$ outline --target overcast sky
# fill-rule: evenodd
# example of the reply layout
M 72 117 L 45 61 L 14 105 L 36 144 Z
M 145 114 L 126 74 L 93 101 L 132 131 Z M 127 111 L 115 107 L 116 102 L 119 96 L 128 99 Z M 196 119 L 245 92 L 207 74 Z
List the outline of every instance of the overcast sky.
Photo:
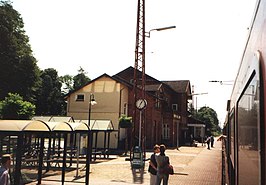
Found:
M 230 97 L 232 85 L 223 85 L 208 82 L 212 80 L 231 81 L 235 78 L 246 41 L 255 6 L 256 0 L 146 0 L 146 31 L 156 28 L 176 25 L 176 29 L 167 30 L 159 32 L 152 30 L 150 38 L 146 38 L 146 73 L 159 80 L 189 80 L 194 87 L 194 93 L 209 93 L 202 95 L 194 96 L 194 105 L 198 108 L 206 105 L 212 108 L 217 112 L 220 123 L 224 122 L 226 111 L 226 102 Z M 68 74 L 76 75 L 81 66 L 92 80 L 105 73 L 113 75 L 130 66 L 134 66 L 137 14 L 137 0 L 77 0 L 73 1 L 67 0 L 13 0 L 13 6 L 21 15 L 25 24 L 26 33 L 30 38 L 30 43 L 35 57 L 38 61 L 38 65 L 41 69 L 54 68 L 62 75 Z

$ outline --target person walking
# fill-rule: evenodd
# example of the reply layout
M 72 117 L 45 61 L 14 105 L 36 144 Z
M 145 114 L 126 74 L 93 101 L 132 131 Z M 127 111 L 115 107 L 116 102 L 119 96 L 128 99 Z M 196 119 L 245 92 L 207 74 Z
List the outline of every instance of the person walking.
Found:
M 206 141 L 209 151 L 210 149 L 210 145 L 211 137 L 210 136 L 206 139 L 205 143 Z
M 160 146 L 156 144 L 153 148 L 154 153 L 151 155 L 149 163 L 148 171 L 150 174 L 150 185 L 156 185 L 157 171 L 157 163 L 155 157 L 156 154 L 159 153 L 160 153 Z
M 11 166 L 11 155 L 7 154 L 4 154 L 1 159 L 0 177 L 0 185 L 8 185 L 12 184 L 10 182 L 9 170 Z
M 214 145 L 214 136 L 212 134 L 210 140 L 211 138 L 211 146 L 213 149 Z
M 166 149 L 165 145 L 161 144 L 163 145 L 160 145 L 160 152 L 158 155 L 157 153 L 155 159 L 156 157 L 157 168 L 157 172 L 156 185 L 160 185 L 161 183 L 161 181 L 163 181 L 163 185 L 168 185 L 169 173 L 168 174 L 165 170 L 165 167 L 169 165 L 170 164 L 169 157 L 165 155 L 165 151 Z

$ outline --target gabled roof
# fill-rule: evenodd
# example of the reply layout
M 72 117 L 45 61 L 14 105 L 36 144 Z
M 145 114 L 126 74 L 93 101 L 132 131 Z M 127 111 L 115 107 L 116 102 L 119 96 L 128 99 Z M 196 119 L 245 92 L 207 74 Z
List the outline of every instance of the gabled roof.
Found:
M 172 90 L 178 93 L 185 93 L 191 95 L 190 82 L 189 80 L 165 81 L 160 81 L 146 74 L 145 73 L 145 78 L 146 82 L 145 89 L 148 92 L 152 92 L 157 91 L 160 87 L 162 85 L 169 87 Z M 105 73 L 102 75 L 92 80 L 81 87 L 80 88 L 65 95 L 65 98 L 69 96 L 71 94 L 88 85 L 94 82 L 103 77 L 107 77 L 112 79 L 130 88 L 134 87 L 133 86 L 134 72 L 134 68 L 131 66 L 127 68 L 116 74 L 112 76 L 109 76 L 109 75 Z M 141 71 L 137 70 L 137 76 L 141 77 L 142 74 Z
M 107 77 L 114 80 L 115 81 L 116 81 L 129 87 L 130 87 L 130 84 L 128 83 L 124 80 L 117 77 L 113 77 L 105 73 L 102 75 L 101 75 L 98 77 L 92 80 L 85 84 L 81 87 L 80 88 L 70 92 L 69 93 L 65 95 L 65 98 L 69 96 L 71 94 L 77 91 L 90 84 L 94 82 L 103 77 Z
M 164 83 L 168 85 L 174 90 L 179 93 L 187 93 L 191 94 L 190 89 L 190 81 L 188 80 L 178 80 L 176 81 L 161 81 Z
M 151 85 L 145 85 L 145 91 L 158 91 L 160 89 L 161 85 L 162 84 L 153 84 Z
M 134 68 L 131 66 L 114 75 L 113 77 L 117 77 L 123 79 L 128 82 L 128 83 L 133 84 L 134 72 Z M 146 74 L 145 75 L 146 84 L 161 83 L 160 81 Z M 138 70 L 137 71 L 137 77 L 138 75 L 141 79 L 142 73 L 142 72 Z

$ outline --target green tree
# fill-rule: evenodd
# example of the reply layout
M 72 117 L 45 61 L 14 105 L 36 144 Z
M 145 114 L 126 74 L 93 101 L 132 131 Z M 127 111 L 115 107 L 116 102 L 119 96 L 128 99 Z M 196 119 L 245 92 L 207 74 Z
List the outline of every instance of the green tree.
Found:
M 73 83 L 73 88 L 74 90 L 78 89 L 90 81 L 90 78 L 86 76 L 86 73 L 82 67 L 80 67 L 79 71 L 78 69 L 78 73 L 77 75 L 73 77 L 74 85 Z
M 0 67 L 0 100 L 2 100 L 6 97 L 9 92 L 16 93 L 20 94 L 24 99 L 30 101 L 34 101 L 36 89 L 38 88 L 39 82 L 39 70 L 36 59 L 33 57 L 31 47 L 29 43 L 29 39 L 24 30 L 24 24 L 22 19 L 19 13 L 15 10 L 13 8 L 10 2 L 0 1 Z
M 65 95 L 66 94 L 74 90 L 73 87 L 74 81 L 73 83 L 73 78 L 72 76 L 67 74 L 68 75 L 66 75 L 59 77 L 59 80 L 62 84 L 62 91 Z
M 38 96 L 36 104 L 36 114 L 39 115 L 64 115 L 65 111 L 65 103 L 63 98 L 63 94 L 61 92 L 62 83 L 60 82 L 57 71 L 56 70 L 52 68 L 48 68 L 41 72 L 41 87 L 38 92 Z
M 204 106 L 205 107 L 201 107 L 197 112 L 195 117 L 200 120 L 206 123 L 206 134 L 212 134 L 219 133 L 221 130 L 219 126 L 219 119 L 218 121 L 216 110 L 215 112 L 212 108 Z
M 32 104 L 32 103 L 25 101 L 23 101 L 23 98 L 18 94 L 16 94 L 8 93 L 8 96 L 2 101 L 0 101 L 0 114 L 2 119 L 31 119 L 35 112 L 35 105 Z

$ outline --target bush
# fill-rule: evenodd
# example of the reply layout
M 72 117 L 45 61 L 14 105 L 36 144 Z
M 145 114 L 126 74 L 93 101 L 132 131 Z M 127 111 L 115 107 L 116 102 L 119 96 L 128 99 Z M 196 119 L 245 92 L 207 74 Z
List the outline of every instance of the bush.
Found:
M 18 94 L 16 94 L 8 93 L 8 95 L 4 100 L 0 102 L 0 114 L 2 119 L 30 119 L 35 113 L 35 105 L 32 104 L 32 103 L 25 101 L 23 101 L 23 98 Z
M 119 127 L 122 128 L 131 128 L 132 126 L 132 117 L 128 117 L 124 115 L 122 115 L 119 119 Z

